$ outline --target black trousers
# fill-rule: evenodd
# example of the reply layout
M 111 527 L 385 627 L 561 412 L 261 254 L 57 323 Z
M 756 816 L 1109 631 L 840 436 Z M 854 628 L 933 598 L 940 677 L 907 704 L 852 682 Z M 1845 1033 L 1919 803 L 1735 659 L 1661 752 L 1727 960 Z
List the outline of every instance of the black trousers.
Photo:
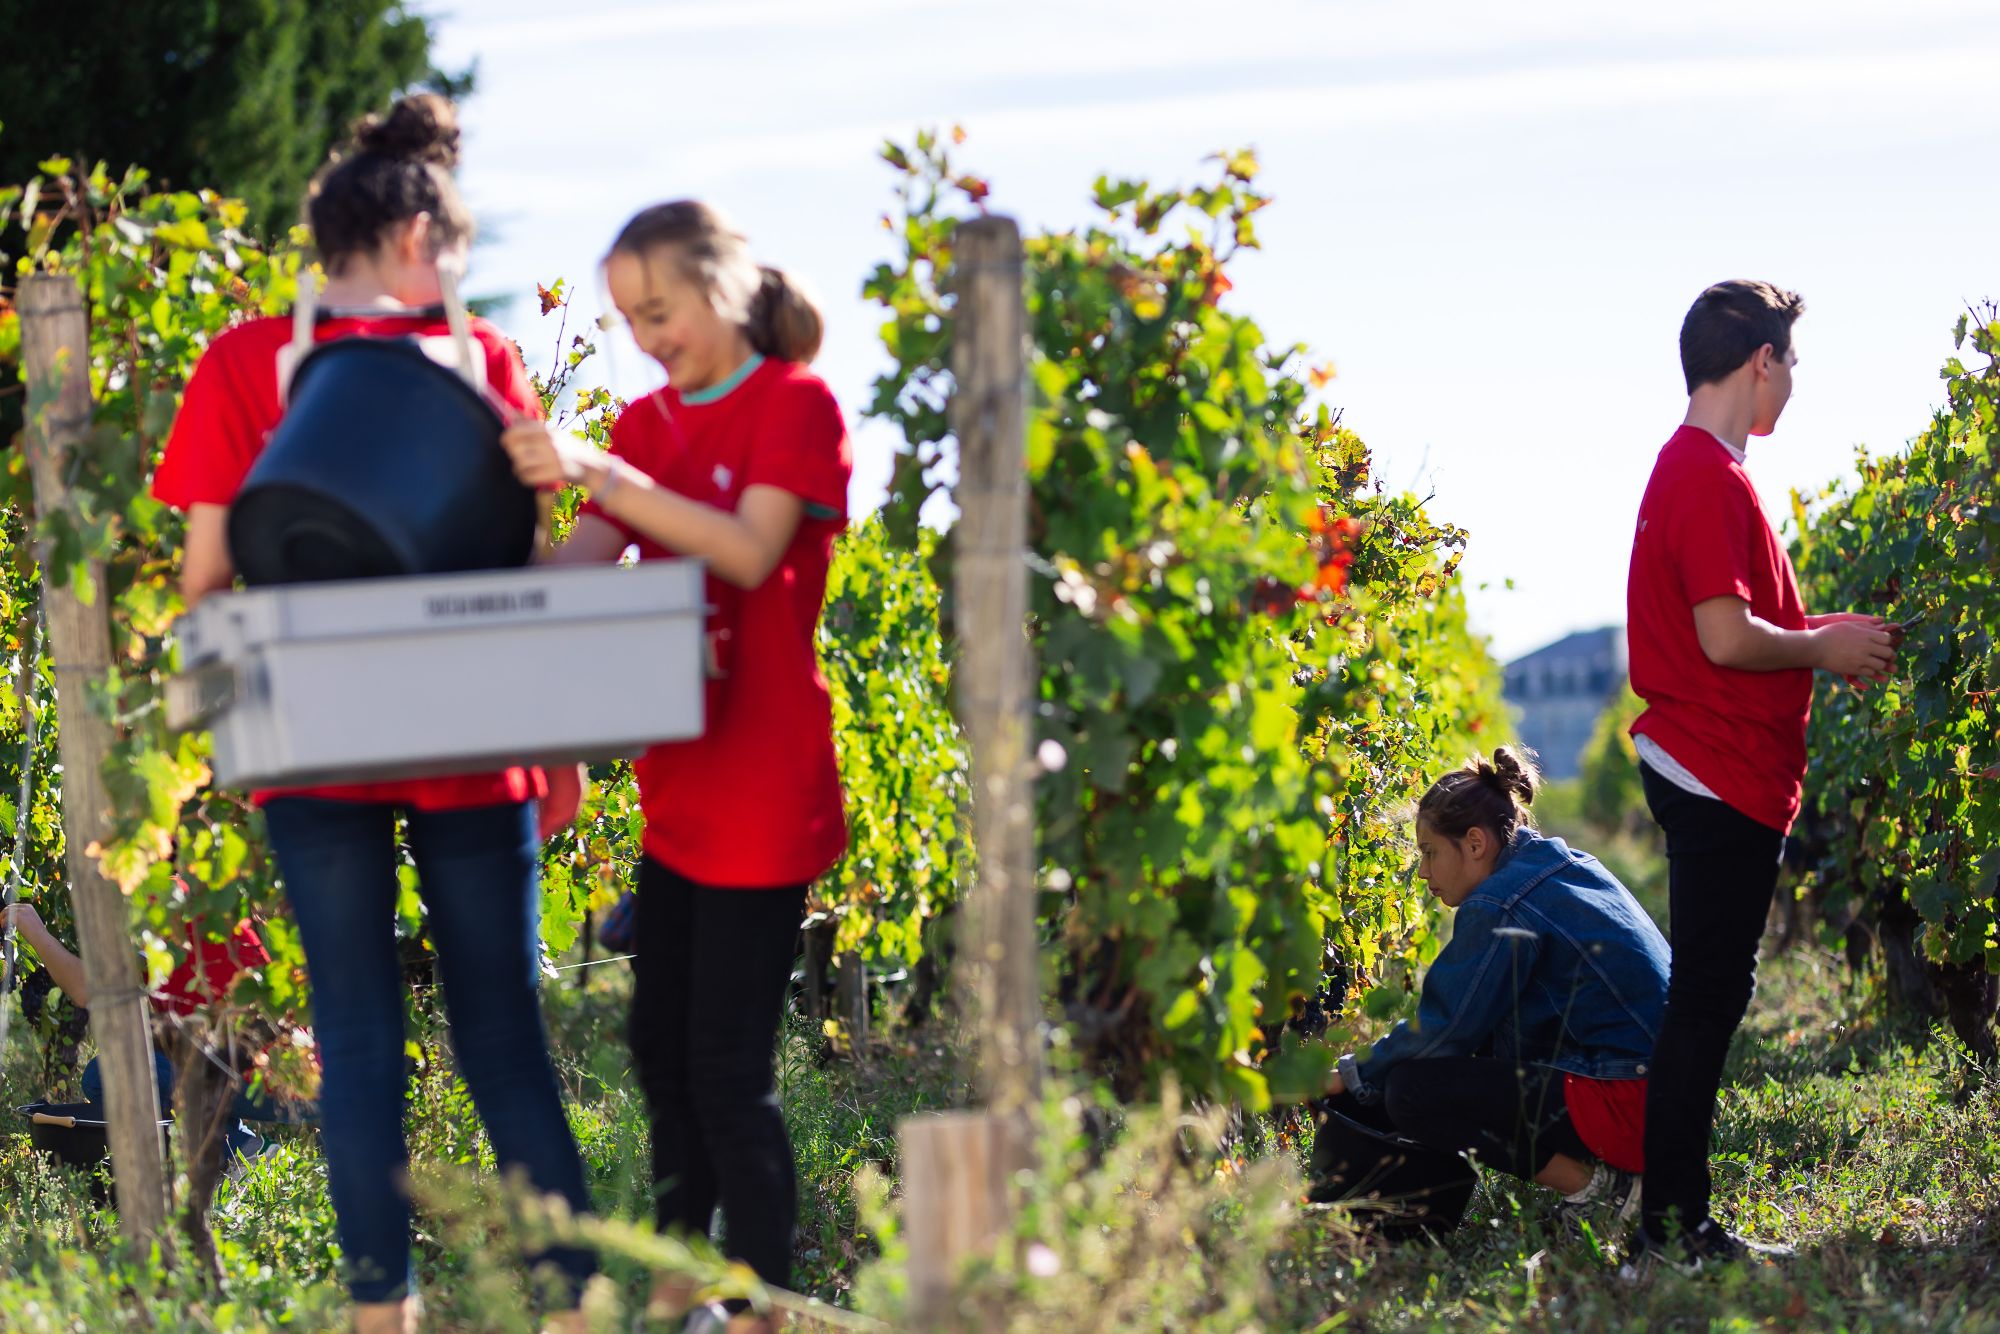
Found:
M 1721 801 L 1685 792 L 1642 764 L 1641 773 L 1649 808 L 1665 833 L 1669 866 L 1672 959 L 1667 1007 L 1650 1068 L 1646 1108 L 1643 1219 L 1649 1232 L 1662 1236 L 1673 1214 L 1690 1230 L 1710 1215 L 1709 1151 L 1718 1092 L 1728 1048 L 1754 993 L 1757 949 L 1773 899 L 1785 837 Z
M 635 983 L 628 1035 L 650 1112 L 657 1227 L 705 1237 L 718 1202 L 723 1210 L 725 1253 L 746 1263 L 767 1283 L 788 1287 L 797 1207 L 795 1164 L 775 1085 L 774 1054 L 802 920 L 806 888 L 728 889 L 698 885 L 647 857 L 641 865 L 637 903 Z
M 1415 1230 L 1440 1236 L 1459 1223 L 1478 1177 L 1467 1156 L 1523 1179 L 1533 1179 L 1557 1153 L 1586 1161 L 1593 1157 L 1570 1122 L 1561 1072 L 1545 1066 L 1475 1057 L 1421 1059 L 1398 1066 L 1388 1077 L 1381 1102 L 1363 1105 L 1346 1092 L 1323 1102 L 1313 1150 L 1311 1198 L 1317 1201 L 1371 1200 L 1380 1208 L 1358 1216 L 1387 1232 Z

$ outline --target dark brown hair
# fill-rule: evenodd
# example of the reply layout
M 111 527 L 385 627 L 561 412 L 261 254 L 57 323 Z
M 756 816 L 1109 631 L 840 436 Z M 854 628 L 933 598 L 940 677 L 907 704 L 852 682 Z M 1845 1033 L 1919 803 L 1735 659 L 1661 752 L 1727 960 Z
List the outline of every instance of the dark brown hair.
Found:
M 1529 808 L 1542 782 L 1532 759 L 1511 747 L 1501 746 L 1490 759 L 1476 756 L 1435 782 L 1417 805 L 1417 818 L 1457 844 L 1474 826 L 1484 828 L 1495 835 L 1502 846 L 1509 844 L 1518 828 L 1532 825 Z
M 400 98 L 385 116 L 369 115 L 356 122 L 350 146 L 335 152 L 307 189 L 306 212 L 320 258 L 329 272 L 339 273 L 353 256 L 374 252 L 392 229 L 423 213 L 431 216 L 431 238 L 438 249 L 473 235 L 474 224 L 451 175 L 458 161 L 459 131 L 455 106 L 440 94 L 424 93 Z
M 1689 394 L 1702 385 L 1719 382 L 1740 368 L 1765 344 L 1770 344 L 1780 358 L 1789 351 L 1792 327 L 1806 307 L 1798 294 L 1761 281 L 1731 280 L 1708 287 L 1690 307 L 1680 331 L 1680 355 Z
M 701 201 L 682 200 L 650 206 L 629 219 L 614 241 L 610 251 L 647 259 L 659 250 L 671 248 L 684 275 L 706 293 L 711 304 L 723 318 L 742 327 L 755 351 L 780 360 L 808 363 L 819 353 L 823 335 L 823 319 L 817 306 L 805 290 L 779 268 L 755 263 L 745 238 L 720 211 Z

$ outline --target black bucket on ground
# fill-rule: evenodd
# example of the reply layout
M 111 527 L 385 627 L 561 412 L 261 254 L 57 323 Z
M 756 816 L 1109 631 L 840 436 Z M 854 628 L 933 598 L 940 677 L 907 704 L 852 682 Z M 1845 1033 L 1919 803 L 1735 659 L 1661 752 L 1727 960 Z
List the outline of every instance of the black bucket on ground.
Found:
M 69 1166 L 90 1170 L 109 1160 L 108 1131 L 103 1105 L 94 1103 L 50 1103 L 42 1102 L 21 1107 L 16 1110 L 27 1120 L 31 1144 L 38 1150 L 49 1154 Z M 163 1118 L 158 1124 L 163 1143 L 173 1122 Z
M 413 339 L 349 337 L 320 344 L 299 361 L 291 380 L 288 407 L 229 510 L 228 541 L 236 569 L 251 586 L 521 567 L 531 560 L 537 517 L 535 494 L 516 479 L 498 438 L 504 426 L 500 412 L 461 377 L 436 362 Z

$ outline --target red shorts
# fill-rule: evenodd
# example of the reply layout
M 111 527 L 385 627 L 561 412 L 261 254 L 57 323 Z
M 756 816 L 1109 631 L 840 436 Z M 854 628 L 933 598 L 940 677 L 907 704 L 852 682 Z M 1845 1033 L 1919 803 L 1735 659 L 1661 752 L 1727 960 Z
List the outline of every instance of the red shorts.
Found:
M 1647 1079 L 1601 1080 L 1564 1073 L 1565 1101 L 1573 1124 L 1584 1144 L 1604 1162 L 1620 1170 L 1636 1173 L 1643 1171 L 1644 1118 L 1647 1086 Z

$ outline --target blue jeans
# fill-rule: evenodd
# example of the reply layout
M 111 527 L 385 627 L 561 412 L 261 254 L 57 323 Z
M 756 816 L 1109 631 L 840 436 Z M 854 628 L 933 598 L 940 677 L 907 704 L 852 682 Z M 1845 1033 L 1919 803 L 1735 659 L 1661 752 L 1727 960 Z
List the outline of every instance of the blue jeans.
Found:
M 351 1294 L 357 1302 L 396 1301 L 413 1286 L 406 1145 L 405 982 L 395 934 L 397 888 L 396 805 L 281 796 L 265 805 L 267 827 L 307 960 L 315 1030 L 322 1063 L 321 1120 L 329 1183 Z M 560 1196 L 576 1214 L 589 1207 L 581 1162 L 562 1104 L 539 1008 L 539 850 L 532 802 L 437 812 L 403 810 L 442 987 L 455 1057 L 503 1173 L 518 1168 L 538 1192 Z M 594 1269 L 593 1257 L 582 1249 L 558 1248 L 530 1259 L 553 1263 L 574 1291 Z
M 253 1154 L 263 1146 L 263 1138 L 246 1124 L 247 1120 L 270 1121 L 295 1121 L 303 1118 L 264 1095 L 253 1096 L 246 1091 L 238 1091 L 232 1111 L 231 1123 L 225 1133 L 225 1144 L 229 1149 L 246 1156 Z M 171 1116 L 177 1073 L 167 1054 L 155 1047 L 153 1054 L 160 1112 L 162 1116 Z M 102 1078 L 97 1057 L 92 1059 L 81 1074 L 81 1089 L 86 1102 L 101 1104 L 103 1100 Z

